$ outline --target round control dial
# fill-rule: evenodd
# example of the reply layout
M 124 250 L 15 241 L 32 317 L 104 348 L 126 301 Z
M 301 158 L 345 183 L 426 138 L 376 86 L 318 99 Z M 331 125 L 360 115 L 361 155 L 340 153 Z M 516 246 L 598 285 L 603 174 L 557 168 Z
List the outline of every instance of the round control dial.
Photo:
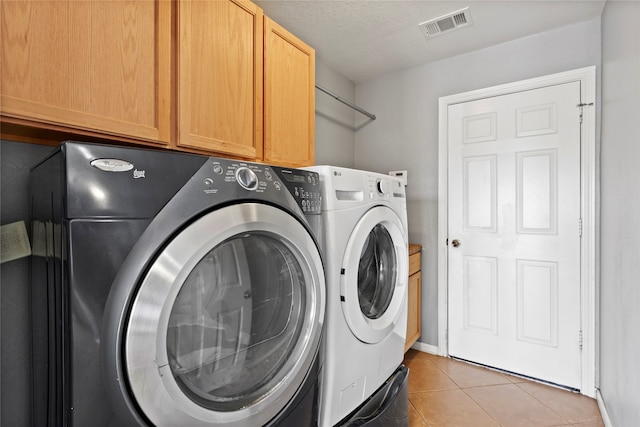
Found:
M 258 179 L 256 175 L 253 171 L 246 167 L 241 167 L 236 170 L 235 174 L 237 182 L 244 188 L 248 190 L 255 190 L 258 186 Z
M 389 193 L 390 189 L 389 182 L 385 180 L 381 179 L 378 179 L 376 183 L 377 190 L 380 195 L 385 195 Z

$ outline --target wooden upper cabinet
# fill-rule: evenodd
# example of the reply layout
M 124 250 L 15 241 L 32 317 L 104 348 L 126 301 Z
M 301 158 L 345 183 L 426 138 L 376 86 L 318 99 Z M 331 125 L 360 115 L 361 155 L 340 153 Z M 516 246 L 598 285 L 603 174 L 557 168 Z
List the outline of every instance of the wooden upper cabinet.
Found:
M 314 165 L 315 101 L 315 50 L 310 47 L 269 18 L 265 17 L 264 62 L 264 162 L 296 167 Z
M 177 105 L 178 135 L 177 146 L 187 148 L 219 153 L 251 159 L 262 159 L 262 153 L 263 29 L 263 10 L 249 2 L 232 0 L 198 1 L 178 2 L 178 41 L 177 45 L 178 77 Z
M 276 23 L 264 16 L 262 9 L 248 0 L 116 0 L 12 0 L 0 2 L 0 121 L 23 130 L 2 133 L 28 138 L 32 130 L 39 129 L 39 140 L 56 139 L 61 133 L 164 146 L 179 150 L 234 157 L 292 167 L 312 165 L 314 161 L 315 89 L 315 51 Z
M 152 1 L 133 1 L 14 0 L 0 2 L 1 28 L 0 111 L 5 122 L 15 121 L 38 127 L 50 126 L 86 130 L 105 136 L 121 136 L 154 143 L 168 143 L 170 139 L 171 51 L 171 2 L 162 0 Z

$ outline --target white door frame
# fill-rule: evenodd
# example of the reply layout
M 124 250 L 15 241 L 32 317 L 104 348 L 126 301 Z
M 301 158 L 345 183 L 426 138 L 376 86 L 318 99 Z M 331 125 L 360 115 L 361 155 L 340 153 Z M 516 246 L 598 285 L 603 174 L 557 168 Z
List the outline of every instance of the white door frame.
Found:
M 594 105 L 596 98 L 595 66 L 579 69 L 511 83 L 443 97 L 439 98 L 439 175 L 438 210 L 438 354 L 448 357 L 448 248 L 446 244 L 448 237 L 448 106 L 461 103 L 554 85 L 577 81 L 581 83 L 581 102 L 588 105 L 583 108 L 583 122 L 581 138 L 581 208 L 582 228 L 581 251 L 581 318 L 583 347 L 581 355 L 582 367 L 582 382 L 581 393 L 594 398 L 596 393 L 597 317 L 596 239 L 597 219 L 596 205 L 597 199 L 596 172 L 596 109 Z

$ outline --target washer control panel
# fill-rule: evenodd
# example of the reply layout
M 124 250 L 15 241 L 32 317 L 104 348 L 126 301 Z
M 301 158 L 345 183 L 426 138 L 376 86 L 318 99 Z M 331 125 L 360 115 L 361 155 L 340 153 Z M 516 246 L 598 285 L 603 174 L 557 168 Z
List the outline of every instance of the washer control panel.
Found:
M 405 198 L 405 192 L 404 187 L 400 179 L 393 177 L 380 176 L 379 174 L 367 175 L 366 182 L 368 197 L 371 200 L 381 200 L 395 198 Z
M 321 214 L 321 195 L 319 173 L 296 169 L 274 168 L 281 177 L 284 183 L 298 202 L 304 213 L 309 214 Z

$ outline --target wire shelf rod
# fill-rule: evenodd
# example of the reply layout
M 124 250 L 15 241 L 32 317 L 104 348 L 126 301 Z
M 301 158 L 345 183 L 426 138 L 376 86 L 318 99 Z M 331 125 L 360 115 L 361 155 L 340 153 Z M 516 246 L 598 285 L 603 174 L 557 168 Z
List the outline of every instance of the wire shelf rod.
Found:
M 317 84 L 316 83 L 315 87 L 325 93 L 336 99 L 338 101 L 348 106 L 353 109 L 374 120 L 377 119 L 375 115 L 355 105 L 341 97 L 333 93 L 328 90 Z

